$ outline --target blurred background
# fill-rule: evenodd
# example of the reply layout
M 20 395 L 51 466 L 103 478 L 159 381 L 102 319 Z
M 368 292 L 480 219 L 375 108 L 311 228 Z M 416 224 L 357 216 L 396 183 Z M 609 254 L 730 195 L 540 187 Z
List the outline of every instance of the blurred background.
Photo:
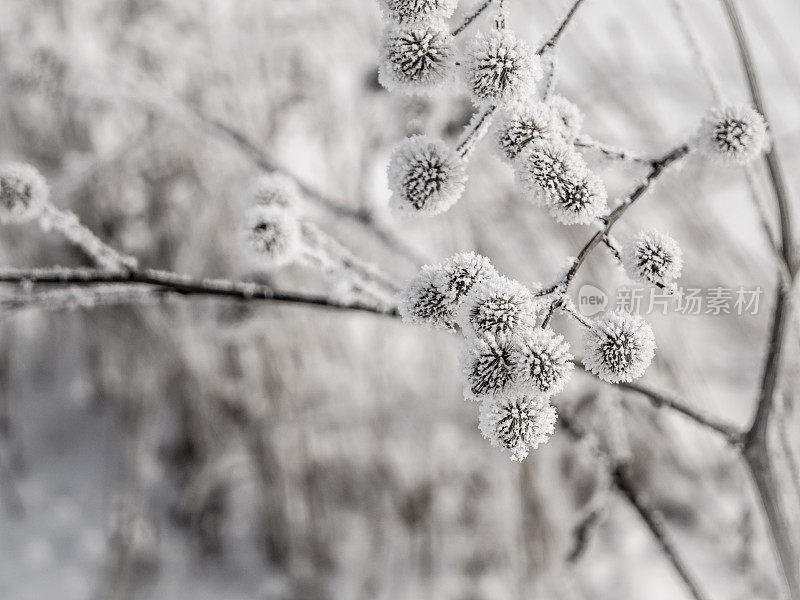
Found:
M 608 468 L 592 447 L 630 464 L 638 489 L 662 512 L 672 540 L 710 597 L 743 600 L 780 598 L 780 585 L 761 513 L 744 469 L 724 443 L 696 425 L 578 371 L 556 402 L 593 433 L 591 441 L 577 442 L 562 429 L 520 465 L 489 446 L 477 431 L 477 406 L 462 401 L 456 336 L 404 325 L 396 318 L 309 308 L 193 299 L 150 305 L 5 312 L 0 323 L 0 593 L 1 599 L 390 599 L 394 598 L 660 600 L 690 597 L 665 555 L 630 505 L 609 487 Z M 472 157 L 466 194 L 450 212 L 429 220 L 398 222 L 387 212 L 386 162 L 395 143 L 412 132 L 456 140 L 473 109 L 455 89 L 425 100 L 390 95 L 377 84 L 377 52 L 382 26 L 374 0 L 3 0 L 0 24 L 0 161 L 30 161 L 49 177 L 55 204 L 72 210 L 106 241 L 150 266 L 202 276 L 237 278 L 249 273 L 235 236 L 245 190 L 260 170 L 251 148 L 230 131 L 241 132 L 263 156 L 367 219 L 354 219 L 309 200 L 306 218 L 404 284 L 422 263 L 472 249 L 489 257 L 501 272 L 526 283 L 552 281 L 592 233 L 587 227 L 564 228 L 518 196 L 511 171 L 484 141 Z M 684 396 L 694 406 L 744 428 L 754 411 L 776 277 L 743 174 L 694 157 L 667 173 L 614 230 L 620 240 L 645 227 L 666 231 L 681 243 L 685 260 L 683 286 L 764 288 L 755 315 L 649 315 L 660 348 L 643 381 Z M 586 112 L 585 131 L 602 141 L 657 155 L 683 142 L 712 102 L 667 0 L 587 0 L 559 47 L 559 91 Z M 783 156 L 790 190 L 797 190 L 800 126 L 800 60 L 794 48 L 800 5 L 790 0 L 740 4 L 757 60 L 774 141 Z M 749 102 L 733 38 L 718 1 L 698 0 L 688 8 L 730 101 Z M 86 256 L 29 224 L 0 230 L 0 259 L 5 266 L 88 265 Z M 561 0 L 508 0 L 511 30 L 535 45 L 566 8 Z M 290 267 L 265 278 L 282 289 L 336 294 L 336 286 L 308 268 Z M 797 337 L 790 336 L 782 380 L 789 429 L 797 450 Z M 609 292 L 627 281 L 603 251 L 597 251 L 580 278 Z M 641 168 L 596 163 L 612 197 L 627 193 L 643 175 Z M 553 325 L 576 345 L 580 338 L 575 323 L 557 316 Z M 794 532 L 800 531 L 799 502 L 785 489 Z M 478 2 L 461 0 L 456 21 Z M 467 37 L 490 23 L 485 15 Z

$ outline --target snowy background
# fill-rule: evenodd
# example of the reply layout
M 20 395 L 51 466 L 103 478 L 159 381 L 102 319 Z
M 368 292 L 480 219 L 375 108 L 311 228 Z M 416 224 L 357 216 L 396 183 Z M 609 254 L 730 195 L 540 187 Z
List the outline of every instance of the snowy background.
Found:
M 626 501 L 609 489 L 603 464 L 562 430 L 520 465 L 489 446 L 476 429 L 476 406 L 461 401 L 457 338 L 375 315 L 213 300 L 179 300 L 154 305 L 8 313 L 0 324 L 0 597 L 7 600 L 136 598 L 209 600 L 383 598 L 662 600 L 690 597 L 657 544 Z M 359 255 L 371 259 L 403 286 L 422 262 L 473 249 L 489 257 L 499 270 L 526 283 L 552 280 L 591 234 L 586 227 L 563 228 L 518 196 L 511 171 L 484 142 L 472 157 L 466 194 L 450 212 L 430 220 L 398 221 L 387 210 L 386 162 L 395 143 L 412 132 L 456 140 L 473 110 L 464 96 L 452 90 L 422 101 L 389 94 L 378 85 L 376 67 L 381 24 L 374 0 L 3 0 L 0 24 L 0 161 L 29 161 L 49 177 L 55 204 L 72 209 L 105 240 L 148 265 L 201 276 L 236 278 L 250 273 L 235 235 L 243 194 L 260 168 L 242 145 L 213 122 L 244 132 L 271 161 L 371 220 L 401 242 L 401 251 L 387 246 L 371 226 L 307 203 L 308 218 Z M 685 250 L 684 286 L 764 288 L 758 315 L 649 315 L 660 348 L 643 381 L 689 398 L 692 405 L 744 428 L 755 406 L 776 276 L 742 174 L 696 157 L 666 174 L 614 230 L 620 237 L 650 226 L 671 233 Z M 557 403 L 571 409 L 615 457 L 629 460 L 639 487 L 663 514 L 671 537 L 711 599 L 778 599 L 780 589 L 764 523 L 744 470 L 717 437 L 578 371 Z M 587 0 L 560 46 L 559 91 L 586 112 L 585 130 L 598 139 L 655 155 L 683 142 L 712 101 L 666 0 Z M 782 154 L 791 191 L 799 189 L 800 61 L 793 45 L 800 9 L 792 0 L 739 2 L 758 62 L 774 142 Z M 729 100 L 749 101 L 736 49 L 718 1 L 698 0 L 688 7 Z M 86 265 L 87 258 L 54 236 L 24 225 L 1 227 L 0 260 L 8 266 Z M 535 45 L 564 11 L 561 0 L 508 0 L 511 29 Z M 333 287 L 312 270 L 291 266 L 265 278 L 282 289 L 330 293 Z M 627 280 L 598 250 L 580 278 L 610 292 Z M 612 197 L 625 193 L 642 173 L 633 167 L 598 166 Z M 797 338 L 790 338 L 782 384 L 789 402 L 796 400 Z M 576 525 L 596 510 L 599 516 L 581 556 L 571 561 Z M 572 342 L 580 338 L 575 323 L 557 316 L 554 326 Z M 794 532 L 800 531 L 798 503 L 785 486 Z M 786 420 L 797 444 L 798 409 Z M 474 2 L 461 0 L 456 21 Z

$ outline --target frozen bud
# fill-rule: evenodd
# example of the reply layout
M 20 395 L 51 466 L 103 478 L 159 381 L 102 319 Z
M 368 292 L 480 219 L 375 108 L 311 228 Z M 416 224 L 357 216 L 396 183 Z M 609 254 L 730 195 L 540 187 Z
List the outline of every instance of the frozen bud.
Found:
M 656 285 L 669 286 L 680 277 L 683 264 L 681 249 L 673 238 L 655 231 L 643 231 L 636 235 L 631 242 L 625 245 L 621 253 L 622 262 L 626 272 L 633 280 Z
M 294 180 L 280 173 L 273 174 L 265 174 L 258 177 L 252 183 L 248 192 L 248 197 L 249 203 L 253 205 L 276 206 L 292 209 L 296 208 L 300 203 L 301 194 L 299 189 Z
M 418 135 L 407 138 L 398 145 L 392 154 L 388 168 L 389 187 L 393 193 L 392 200 L 392 208 L 402 214 L 436 215 L 444 212 L 457 202 L 465 189 L 466 173 L 465 164 L 456 152 L 440 140 L 425 136 Z
M 583 362 L 586 368 L 601 379 L 610 383 L 629 382 L 641 377 L 653 358 L 656 345 L 653 332 L 649 324 L 639 316 L 619 311 L 609 313 L 598 319 L 585 331 L 583 340 L 584 352 Z
M 466 400 L 479 400 L 507 392 L 514 387 L 514 379 L 517 368 L 516 355 L 517 357 L 516 341 L 514 337 L 509 335 L 495 335 L 486 333 L 469 340 L 462 355 L 462 366 L 466 381 L 464 396 Z
M 280 206 L 254 206 L 246 212 L 243 225 L 243 234 L 246 247 L 269 266 L 274 268 L 286 265 L 297 257 L 301 248 L 301 228 L 299 222 L 293 213 Z
M 457 308 L 474 285 L 488 278 L 496 276 L 496 271 L 486 257 L 470 252 L 457 254 L 441 264 L 424 266 L 409 283 L 399 302 L 399 308 L 403 321 L 437 328 L 454 329 Z
M 743 165 L 756 158 L 766 150 L 769 142 L 766 123 L 762 115 L 749 106 L 744 105 L 710 109 L 701 122 L 696 141 L 698 148 L 703 154 L 722 162 Z
M 381 60 L 379 68 L 379 82 L 390 91 L 397 91 L 413 94 L 424 94 L 434 91 L 443 84 L 453 75 L 454 63 L 454 37 L 440 24 L 427 24 L 425 25 L 404 26 L 386 29 L 381 47 Z
M 549 204 L 551 216 L 558 222 L 565 225 L 573 225 L 578 224 L 587 225 L 605 213 L 607 208 L 607 192 L 601 179 L 587 169 L 582 175 L 561 190 L 561 192 L 552 196 Z
M 457 321 L 465 336 L 480 335 L 484 333 L 505 334 L 520 332 L 526 328 L 536 326 L 542 309 L 541 303 L 533 295 L 530 290 L 517 281 L 498 275 L 474 286 L 460 307 Z
M 379 0 L 383 14 L 388 19 L 403 24 L 432 22 L 449 18 L 456 8 L 457 0 Z
M 487 34 L 479 33 L 466 48 L 463 66 L 463 75 L 468 89 L 475 105 L 506 105 L 522 98 L 531 92 L 534 84 L 541 76 L 541 70 L 538 58 L 527 45 L 505 30 L 496 30 Z
M 18 163 L 13 163 L 0 166 L 0 222 L 25 222 L 37 217 L 41 212 L 49 197 L 49 186 L 44 178 L 37 169 L 28 164 Z
M 549 397 L 561 392 L 572 374 L 574 366 L 569 346 L 562 336 L 555 333 L 551 328 L 532 328 L 523 334 L 518 345 L 515 360 L 517 371 L 515 375 L 515 380 L 535 394 Z
M 565 140 L 571 143 L 578 137 L 581 131 L 584 119 L 584 115 L 576 105 L 562 96 L 555 96 L 547 102 L 554 114 L 557 123 L 559 127 L 559 132 Z
M 573 187 L 579 183 L 587 171 L 586 163 L 583 159 L 573 148 L 562 142 L 549 140 L 537 143 L 529 147 L 518 159 L 515 166 L 516 176 L 528 199 L 538 205 L 551 205 L 560 197 L 564 195 L 567 188 Z
M 534 396 L 518 396 L 504 396 L 484 401 L 480 408 L 479 427 L 483 437 L 489 440 L 491 445 L 511 452 L 511 460 L 522 461 L 528 454 L 530 450 L 534 450 L 541 444 L 545 444 L 553 433 L 557 415 L 556 411 L 546 398 Z
M 511 160 L 515 159 L 520 152 L 531 144 L 543 141 L 552 141 L 560 131 L 560 127 L 556 122 L 552 111 L 546 103 L 536 102 L 531 104 L 520 105 L 507 110 L 496 126 L 495 131 L 496 143 L 501 156 Z

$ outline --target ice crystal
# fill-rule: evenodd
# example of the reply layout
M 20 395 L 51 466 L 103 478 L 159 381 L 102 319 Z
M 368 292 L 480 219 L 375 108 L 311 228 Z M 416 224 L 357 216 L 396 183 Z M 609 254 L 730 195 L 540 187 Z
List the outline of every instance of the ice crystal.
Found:
M 656 345 L 651 326 L 639 316 L 618 311 L 609 313 L 598 319 L 585 331 L 583 341 L 585 367 L 601 379 L 610 383 L 628 382 L 641 377 L 653 358 Z
M 517 371 L 517 340 L 511 335 L 485 333 L 468 341 L 462 356 L 462 366 L 466 381 L 464 396 L 466 400 L 479 400 L 505 392 L 513 388 L 515 375 Z
M 49 198 L 49 187 L 45 179 L 36 168 L 28 164 L 20 163 L 10 163 L 0 167 L 0 222 L 21 222 L 28 221 L 40 215 Z
M 263 264 L 274 268 L 286 265 L 297 257 L 301 248 L 301 228 L 298 220 L 291 212 L 281 206 L 254 206 L 245 213 L 243 228 L 244 241 L 248 249 L 259 257 Z
M 750 162 L 765 151 L 769 142 L 766 123 L 762 115 L 749 106 L 742 105 L 709 109 L 702 121 L 696 139 L 698 149 L 704 154 L 722 162 L 743 165 Z
M 411 23 L 433 22 L 437 20 L 446 19 L 453 15 L 458 0 L 379 0 L 383 14 L 388 19 L 402 24 Z
M 446 211 L 459 199 L 464 190 L 466 182 L 466 172 L 464 163 L 457 153 L 440 140 L 418 135 L 407 138 L 398 145 L 392 154 L 388 168 L 389 186 L 393 193 L 391 207 L 401 214 L 413 214 L 436 215 Z
M 537 205 L 551 205 L 559 198 L 566 194 L 566 190 L 579 184 L 587 171 L 585 161 L 573 148 L 562 142 L 547 140 L 532 145 L 519 156 L 516 165 L 516 176 L 527 197 Z
M 458 323 L 466 336 L 488 333 L 499 334 L 508 334 L 521 331 L 528 327 L 536 326 L 541 310 L 541 304 L 526 287 L 517 281 L 499 275 L 488 279 L 472 288 L 459 310 Z
M 532 53 L 527 44 L 519 40 L 506 30 L 496 30 L 487 34 L 479 33 L 466 48 L 463 64 L 463 76 L 474 103 L 479 106 L 486 105 L 506 105 L 522 98 L 531 91 L 534 84 L 542 76 L 538 56 Z
M 489 440 L 491 445 L 511 452 L 511 460 L 522 461 L 530 451 L 547 442 L 554 431 L 557 414 L 555 409 L 546 398 L 534 396 L 502 396 L 484 401 L 480 408 L 479 427 L 483 437 Z
M 522 385 L 529 386 L 531 392 L 549 397 L 561 392 L 569 379 L 574 367 L 569 346 L 562 336 L 555 333 L 551 328 L 533 328 L 523 334 L 518 345 L 514 361 L 517 369 L 514 379 Z
M 571 225 L 580 224 L 587 225 L 606 211 L 607 205 L 607 192 L 601 179 L 587 169 L 577 178 L 572 180 L 557 193 L 550 196 L 550 213 L 556 221 L 565 225 Z
M 540 102 L 518 105 L 507 110 L 495 127 L 495 139 L 497 147 L 501 156 L 510 160 L 515 159 L 528 145 L 542 141 L 552 141 L 560 131 L 560 126 L 554 119 L 554 113 L 547 104 Z
M 559 132 L 567 142 L 572 143 L 579 135 L 581 131 L 584 119 L 584 115 L 576 105 L 562 96 L 555 96 L 549 100 L 548 104 L 553 112 L 559 128 Z
M 423 25 L 403 26 L 386 29 L 381 47 L 381 60 L 379 68 L 379 82 L 390 91 L 397 91 L 413 94 L 424 94 L 433 92 L 453 75 L 454 63 L 454 37 L 440 24 L 427 24 Z
M 455 328 L 456 311 L 465 297 L 475 284 L 488 278 L 497 276 L 494 268 L 486 257 L 471 252 L 457 254 L 440 264 L 423 266 L 414 278 L 409 282 L 399 302 L 399 309 L 404 321 L 439 328 L 451 329 Z
M 627 244 L 622 249 L 621 256 L 625 270 L 632 279 L 644 283 L 668 286 L 674 283 L 680 276 L 683 264 L 682 252 L 676 241 L 667 235 L 654 231 L 643 231 L 638 234 Z

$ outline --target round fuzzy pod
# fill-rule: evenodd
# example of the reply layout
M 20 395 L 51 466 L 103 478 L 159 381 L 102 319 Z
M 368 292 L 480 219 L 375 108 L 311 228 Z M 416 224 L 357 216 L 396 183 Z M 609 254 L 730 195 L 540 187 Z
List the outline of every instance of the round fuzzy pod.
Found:
M 509 451 L 511 460 L 522 461 L 528 454 L 530 450 L 535 450 L 540 445 L 546 443 L 554 432 L 557 415 L 555 408 L 543 397 L 519 395 L 502 396 L 484 401 L 481 406 L 479 420 L 479 428 L 483 437 L 489 440 L 491 445 Z
M 520 386 L 524 386 L 527 390 L 535 394 L 550 397 L 561 392 L 568 381 L 574 368 L 573 357 L 568 344 L 561 335 L 557 334 L 550 328 L 532 328 L 521 335 L 516 348 L 517 353 L 513 361 L 517 368 L 515 379 Z
M 281 206 L 252 206 L 245 214 L 242 227 L 243 240 L 247 249 L 269 267 L 276 268 L 286 265 L 298 257 L 302 246 L 302 237 L 300 223 L 292 212 Z
M 454 71 L 455 41 L 452 35 L 439 23 L 394 27 L 386 29 L 381 46 L 381 58 L 379 68 L 379 81 L 387 90 L 413 94 L 428 94 L 435 91 L 452 78 Z
M 247 194 L 249 205 L 276 206 L 294 210 L 301 204 L 301 193 L 295 181 L 289 177 L 280 173 L 271 173 L 259 176 L 252 181 Z
M 742 165 L 749 163 L 767 150 L 769 143 L 766 123 L 762 115 L 748 105 L 711 108 L 704 117 L 696 135 L 696 146 L 701 153 L 720 162 Z
M 488 278 L 498 276 L 488 258 L 472 252 L 457 254 L 440 264 L 423 266 L 404 290 L 399 302 L 399 310 L 404 321 L 436 328 L 447 329 L 455 329 L 456 312 L 460 304 L 474 285 Z
M 465 379 L 464 397 L 466 400 L 479 401 L 514 390 L 515 378 L 518 369 L 517 360 L 517 341 L 514 336 L 502 334 L 498 335 L 486 333 L 468 340 L 462 353 L 462 369 Z
M 392 194 L 391 207 L 401 215 L 424 215 L 433 216 L 444 212 L 457 202 L 463 193 L 466 185 L 466 170 L 464 162 L 455 151 L 440 140 L 425 136 L 417 135 L 405 139 L 397 146 L 392 154 L 388 168 L 388 180 Z
M 564 186 L 559 192 L 550 196 L 549 206 L 551 216 L 558 222 L 565 225 L 588 225 L 607 211 L 607 192 L 601 179 L 590 171 L 586 169 L 581 175 L 568 185 Z
M 519 100 L 533 91 L 534 84 L 542 77 L 539 57 L 535 55 L 527 45 L 505 30 L 495 30 L 489 33 L 479 33 L 467 46 L 463 60 L 462 75 L 475 106 L 504 106 Z
M 49 197 L 49 187 L 45 179 L 37 169 L 31 165 L 22 163 L 10 163 L 0 167 L 0 222 L 23 222 L 32 220 L 40 215 Z
M 630 382 L 642 376 L 654 357 L 656 345 L 652 329 L 648 323 L 639 316 L 619 311 L 609 313 L 598 319 L 584 332 L 583 343 L 584 356 L 583 361 L 586 368 L 603 380 L 610 383 Z
M 584 158 L 570 146 L 561 141 L 545 140 L 529 146 L 518 158 L 515 164 L 516 177 L 527 198 L 537 205 L 552 205 L 561 197 L 565 195 L 567 190 L 576 186 L 584 177 L 588 171 Z
M 552 111 L 559 129 L 559 133 L 567 142 L 572 143 L 580 135 L 584 120 L 584 115 L 576 105 L 562 96 L 555 96 L 548 101 L 548 105 Z
M 530 290 L 517 281 L 499 275 L 474 286 L 459 309 L 457 322 L 466 337 L 475 336 L 487 333 L 498 335 L 508 335 L 537 325 L 541 315 L 542 303 L 534 297 Z
M 535 102 L 533 103 L 517 105 L 506 110 L 494 129 L 495 142 L 500 156 L 512 161 L 529 145 L 545 141 L 553 141 L 560 132 L 560 125 L 555 121 L 553 112 L 546 103 Z
M 642 231 L 623 247 L 621 254 L 622 261 L 625 271 L 631 279 L 644 283 L 665 286 L 671 286 L 680 276 L 683 265 L 682 252 L 676 241 L 669 236 L 655 231 Z
M 446 19 L 452 16 L 457 4 L 457 0 L 379 0 L 382 12 L 386 19 L 401 24 L 411 24 L 430 23 Z

